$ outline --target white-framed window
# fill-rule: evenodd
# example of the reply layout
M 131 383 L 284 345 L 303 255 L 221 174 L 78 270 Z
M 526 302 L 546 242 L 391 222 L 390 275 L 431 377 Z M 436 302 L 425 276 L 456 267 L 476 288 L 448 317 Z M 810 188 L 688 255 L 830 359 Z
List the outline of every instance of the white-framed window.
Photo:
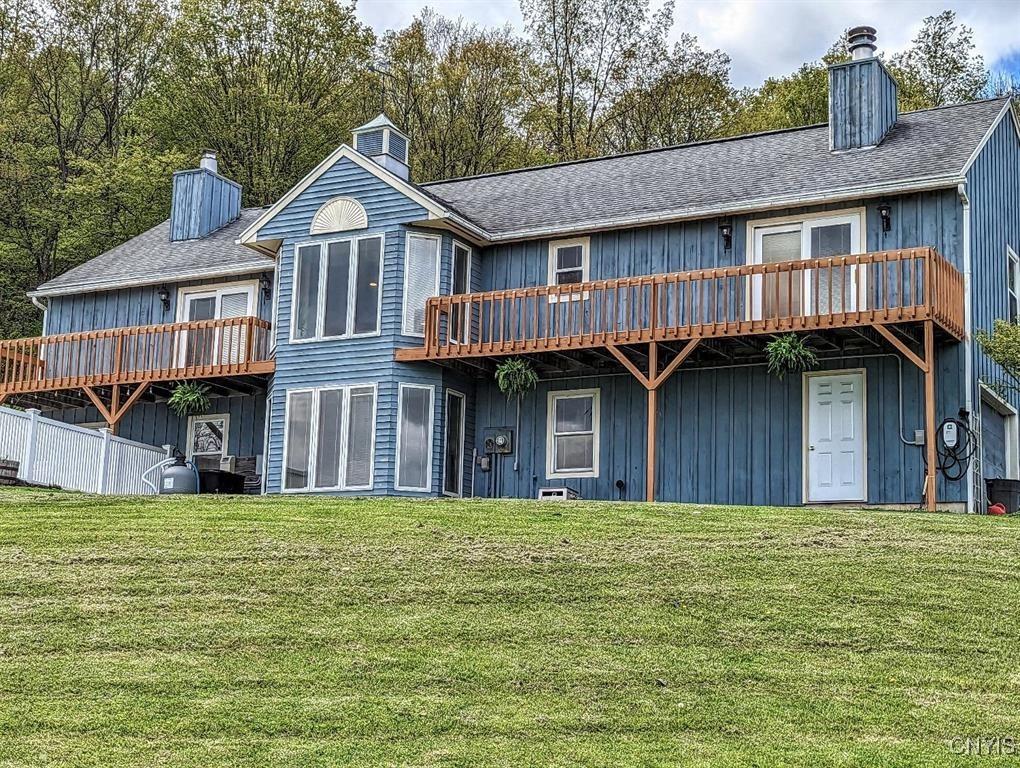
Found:
M 1008 302 L 1007 311 L 1007 316 L 1010 322 L 1017 322 L 1020 317 L 1020 257 L 1011 247 L 1007 246 L 1007 298 Z
M 468 246 L 454 240 L 451 253 L 451 276 L 450 291 L 451 295 L 471 293 L 472 259 L 472 249 Z M 451 343 L 470 343 L 472 319 L 468 313 L 466 305 L 461 305 L 460 311 L 455 311 L 450 315 L 449 339 Z
M 187 459 L 193 462 L 199 470 L 219 470 L 222 458 L 228 454 L 229 430 L 229 414 L 224 414 L 191 416 L 188 421 L 187 452 Z
M 292 300 L 291 342 L 301 342 L 378 335 L 380 327 L 383 239 L 380 235 L 299 244 L 295 247 L 294 288 Z
M 439 294 L 439 272 L 441 245 L 441 236 L 410 232 L 406 235 L 402 331 L 404 335 L 424 336 L 426 304 L 427 299 Z
M 858 254 L 863 252 L 864 208 L 748 222 L 749 264 L 763 264 Z M 843 268 L 804 270 L 791 281 L 786 273 L 752 276 L 750 280 L 751 298 L 747 308 L 749 319 L 762 319 L 799 316 L 806 314 L 827 314 L 857 310 L 857 297 L 866 295 L 864 286 L 856 282 L 865 278 L 865 272 L 854 266 Z M 818 307 L 814 306 L 816 293 Z
M 549 245 L 548 280 L 549 285 L 569 285 L 587 281 L 589 277 L 590 247 L 590 237 L 551 241 Z
M 343 387 L 326 387 L 287 391 L 284 447 L 283 492 L 346 490 L 351 491 L 370 490 L 373 486 L 376 398 L 376 387 L 373 383 Z
M 432 456 L 434 409 L 434 386 L 400 383 L 399 390 L 397 440 L 397 472 L 395 489 L 405 491 L 430 492 L 432 487 Z
M 597 477 L 599 473 L 600 437 L 600 393 L 598 389 L 557 391 L 548 393 L 547 422 L 547 477 L 575 478 Z

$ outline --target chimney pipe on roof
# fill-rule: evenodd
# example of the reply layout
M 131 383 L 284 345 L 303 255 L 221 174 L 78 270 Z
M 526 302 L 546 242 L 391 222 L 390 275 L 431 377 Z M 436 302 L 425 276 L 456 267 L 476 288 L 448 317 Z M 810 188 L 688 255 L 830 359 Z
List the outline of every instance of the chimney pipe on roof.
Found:
M 218 170 L 217 153 L 213 150 L 208 149 L 204 150 L 200 160 L 200 168 L 217 174 Z
M 868 59 L 873 57 L 877 47 L 875 43 L 876 39 L 876 29 L 869 26 L 859 26 L 850 29 L 847 33 L 847 49 L 853 60 L 857 60 Z

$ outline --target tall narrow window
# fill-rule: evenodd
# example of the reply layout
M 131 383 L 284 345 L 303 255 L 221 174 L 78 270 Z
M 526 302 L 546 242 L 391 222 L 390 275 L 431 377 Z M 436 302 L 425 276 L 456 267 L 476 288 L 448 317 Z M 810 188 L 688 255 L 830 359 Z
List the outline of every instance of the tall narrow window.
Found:
M 317 334 L 320 258 L 320 249 L 318 244 L 298 247 L 296 270 L 296 288 L 293 338 L 301 340 L 314 338 Z
M 1008 272 L 1007 277 L 1008 315 L 1009 321 L 1015 323 L 1020 315 L 1020 256 L 1014 251 L 1007 246 L 1007 268 Z
M 379 293 L 382 238 L 360 239 L 357 244 L 357 275 L 353 330 L 353 334 L 369 334 L 379 332 Z
M 287 401 L 286 442 L 284 477 L 284 489 L 307 488 L 310 471 L 312 408 L 312 391 L 289 393 Z
M 374 444 L 375 389 L 372 384 L 352 387 L 333 387 L 288 392 L 287 401 L 283 486 L 286 491 L 323 490 L 366 490 L 372 487 Z
M 567 392 L 549 392 L 548 410 L 547 471 L 548 477 L 597 477 L 599 470 L 599 390 L 580 390 Z
M 443 490 L 445 494 L 457 496 L 462 495 L 463 485 L 464 445 L 465 431 L 465 398 L 463 394 L 449 389 L 446 394 L 444 441 L 444 471 Z
M 372 457 L 374 442 L 374 426 L 375 392 L 373 387 L 352 388 L 350 394 L 349 411 L 350 415 L 348 431 L 347 446 L 346 478 L 345 485 L 349 488 L 364 489 L 372 486 Z
M 407 335 L 423 336 L 425 325 L 425 307 L 427 299 L 438 294 L 438 271 L 441 240 L 438 236 L 414 234 L 408 233 L 406 247 L 403 315 L 403 333 Z
M 398 439 L 397 451 L 398 459 L 396 488 L 400 490 L 417 491 L 431 491 L 433 387 L 424 386 L 400 384 Z
M 326 252 L 326 286 L 324 300 L 323 337 L 346 336 L 350 285 L 351 241 L 340 241 L 328 244 Z
M 453 247 L 451 286 L 451 294 L 456 295 L 470 292 L 471 259 L 471 250 L 459 243 L 454 242 Z M 467 305 L 455 305 L 449 317 L 450 327 L 449 337 L 451 342 L 458 343 L 469 343 L 471 319 L 468 313 Z

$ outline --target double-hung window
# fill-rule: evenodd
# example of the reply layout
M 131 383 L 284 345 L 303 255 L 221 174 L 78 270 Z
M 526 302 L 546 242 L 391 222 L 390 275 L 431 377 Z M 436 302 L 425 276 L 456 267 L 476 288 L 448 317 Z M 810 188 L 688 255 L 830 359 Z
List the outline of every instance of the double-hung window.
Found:
M 311 243 L 297 246 L 295 270 L 296 281 L 293 300 L 292 341 L 304 341 L 373 335 L 379 333 L 380 311 L 380 293 L 383 239 L 380 235 L 360 238 Z
M 374 385 L 351 386 L 289 391 L 287 395 L 283 486 L 285 491 L 332 490 L 368 490 L 372 488 L 374 450 L 376 389 Z
M 1009 321 L 1013 323 L 1017 322 L 1020 317 L 1020 256 L 1011 248 L 1007 246 L 1007 297 L 1008 301 L 1007 314 Z
M 396 490 L 430 492 L 432 485 L 433 404 L 434 398 L 434 388 L 430 386 L 410 384 L 400 384 L 399 391 L 397 449 L 397 467 Z
M 439 294 L 439 270 L 441 238 L 438 236 L 413 233 L 407 233 L 406 242 L 402 331 L 405 335 L 423 336 L 425 329 L 425 312 L 427 299 Z
M 599 472 L 599 389 L 550 392 L 548 398 L 547 451 L 547 477 L 597 477 Z
M 589 237 L 568 240 L 550 241 L 549 248 L 548 285 L 570 285 L 587 281 L 589 276 Z

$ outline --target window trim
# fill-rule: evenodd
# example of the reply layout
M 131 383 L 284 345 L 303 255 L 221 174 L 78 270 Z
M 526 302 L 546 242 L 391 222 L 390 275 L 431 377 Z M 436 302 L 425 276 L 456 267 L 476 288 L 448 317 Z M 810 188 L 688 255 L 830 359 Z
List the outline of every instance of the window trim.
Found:
M 435 419 L 435 385 L 429 385 L 401 382 L 398 387 L 395 461 L 394 490 L 399 491 L 423 493 L 431 493 L 433 484 L 433 473 L 432 469 Z M 427 448 L 427 485 L 420 487 L 408 486 L 400 483 L 400 459 L 402 444 L 402 431 L 403 393 L 404 389 L 420 389 L 429 391 L 429 420 Z
M 1010 246 L 1006 245 L 1007 264 L 1007 268 L 1012 271 L 1014 282 L 1014 290 L 1009 289 L 1009 274 L 1005 283 L 1007 303 L 1006 306 L 1006 319 L 1011 322 L 1020 321 L 1020 255 Z M 1015 306 L 1015 321 L 1011 310 Z
M 600 464 L 600 388 L 549 391 L 547 395 L 546 461 L 546 479 L 569 478 L 595 478 L 599 476 Z M 555 428 L 555 404 L 557 400 L 575 398 L 580 397 L 592 397 L 592 425 L 593 445 L 592 468 L 585 470 L 571 470 L 557 471 L 555 467 L 555 439 L 557 435 Z M 588 434 L 584 433 L 562 433 L 565 434 Z
M 801 261 L 808 258 L 804 243 L 811 229 L 826 220 L 836 223 L 851 223 L 851 237 L 856 233 L 856 243 L 852 245 L 850 256 L 867 252 L 867 210 L 865 205 L 853 208 L 822 211 L 761 219 L 749 219 L 746 224 L 745 263 L 750 266 L 762 264 L 758 236 L 769 230 L 779 233 L 799 230 L 801 234 Z M 753 300 L 746 302 L 745 319 L 752 320 L 760 318 L 763 312 L 762 298 L 763 288 L 762 275 L 748 275 L 747 288 Z M 811 303 L 813 296 L 806 270 L 803 275 L 804 291 L 802 313 L 809 314 L 815 311 Z M 866 271 L 862 271 L 862 295 L 867 296 Z M 847 311 L 856 311 L 857 291 L 852 291 L 849 297 L 855 308 Z M 857 267 L 850 267 L 856 274 Z
M 386 238 L 384 232 L 364 235 L 343 237 L 326 237 L 321 239 L 298 242 L 293 245 L 292 272 L 292 284 L 290 300 L 289 344 L 299 344 L 376 337 L 381 335 L 381 322 L 383 298 Z M 325 336 L 321 333 L 325 320 L 325 304 L 326 282 L 324 278 L 329 245 L 338 242 L 350 242 L 349 269 L 346 324 L 345 328 L 353 331 L 355 306 L 357 296 L 356 285 L 357 270 L 360 259 L 360 242 L 376 238 L 380 243 L 379 271 L 377 280 L 379 298 L 377 302 L 376 330 L 369 332 Z M 298 265 L 301 248 L 316 246 L 319 252 L 319 283 L 316 296 L 316 334 L 301 340 L 295 336 L 298 303 L 297 299 L 300 281 Z
M 351 384 L 314 387 L 302 387 L 286 389 L 284 399 L 284 437 L 281 457 L 280 492 L 288 494 L 344 492 L 361 492 L 370 491 L 374 489 L 378 404 L 378 385 L 373 382 L 360 382 Z M 315 485 L 315 472 L 318 450 L 319 395 L 325 391 L 338 391 L 342 393 L 343 420 L 341 427 L 343 433 L 339 458 L 340 469 L 339 476 L 340 485 L 319 487 Z M 350 420 L 350 408 L 351 390 L 372 390 L 373 404 L 371 423 L 371 443 L 369 472 L 370 482 L 366 485 L 351 486 L 346 484 L 348 443 Z M 308 471 L 305 485 L 300 488 L 286 488 L 287 463 L 291 434 L 289 417 L 292 395 L 312 394 L 311 417 L 310 422 Z
M 418 238 L 430 240 L 437 242 L 435 277 L 432 296 L 438 296 L 440 292 L 440 274 L 442 266 L 442 236 L 434 234 L 408 230 L 405 236 L 402 303 L 401 312 L 401 335 L 419 338 L 425 338 L 424 327 L 421 333 L 408 329 L 407 321 L 409 275 L 408 267 L 410 252 L 411 238 Z
M 466 413 L 467 401 L 464 393 L 449 387 L 444 393 L 443 434 L 443 444 L 442 448 L 443 462 L 442 492 L 445 497 L 463 497 L 464 475 L 464 460 L 466 456 Z M 457 492 L 448 491 L 445 484 L 448 467 L 447 463 L 448 435 L 447 425 L 449 418 L 449 402 L 451 396 L 459 398 L 461 402 L 461 414 L 459 434 L 460 444 L 460 464 L 458 468 Z
M 218 413 L 216 414 L 200 414 L 189 416 L 188 420 L 187 437 L 187 448 L 186 459 L 192 462 L 195 455 L 194 450 L 195 423 L 199 421 L 204 421 L 223 420 L 223 440 L 220 453 L 221 462 L 224 457 L 231 455 L 228 450 L 229 440 L 230 417 L 229 413 Z M 211 456 L 214 454 L 208 453 L 202 453 L 198 456 Z

